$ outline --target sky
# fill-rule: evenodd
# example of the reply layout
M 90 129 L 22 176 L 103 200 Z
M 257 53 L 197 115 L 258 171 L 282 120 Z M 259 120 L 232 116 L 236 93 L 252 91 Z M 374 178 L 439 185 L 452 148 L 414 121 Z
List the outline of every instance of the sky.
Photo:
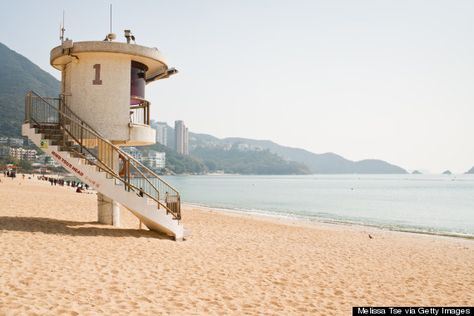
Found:
M 102 40 L 109 31 L 109 4 L 113 5 L 113 30 L 119 41 L 124 41 L 123 29 L 131 29 L 135 36 L 137 44 L 159 48 L 167 58 L 170 66 L 179 69 L 179 75 L 147 85 L 146 98 L 152 102 L 151 118 L 173 125 L 175 120 L 182 119 L 192 132 L 211 134 L 218 137 L 241 137 L 272 140 L 283 145 L 303 148 L 316 153 L 333 152 L 352 160 L 382 159 L 412 171 L 416 169 L 436 173 L 448 170 L 462 174 L 474 165 L 474 2 L 461 0 L 331 1 L 276 0 L 202 1 L 27 1 L 4 1 L 0 15 L 0 41 L 30 60 L 59 79 L 61 74 L 49 65 L 49 51 L 59 44 L 59 26 L 64 9 L 66 36 L 76 41 Z

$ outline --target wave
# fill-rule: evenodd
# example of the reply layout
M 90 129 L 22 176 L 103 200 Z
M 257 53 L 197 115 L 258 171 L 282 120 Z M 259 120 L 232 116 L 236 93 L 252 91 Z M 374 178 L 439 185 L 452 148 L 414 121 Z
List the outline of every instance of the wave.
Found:
M 337 216 L 333 214 L 320 212 L 315 214 L 300 214 L 289 211 L 278 211 L 259 209 L 251 209 L 209 204 L 192 202 L 193 203 L 186 203 L 187 205 L 207 208 L 218 211 L 249 215 L 254 215 L 287 220 L 298 220 L 308 222 L 313 222 L 329 224 L 352 225 L 377 228 L 385 230 L 421 234 L 452 237 L 470 239 L 474 239 L 474 234 L 468 232 L 452 230 L 445 228 L 435 227 L 423 225 L 404 224 L 400 223 L 363 218 L 345 217 Z

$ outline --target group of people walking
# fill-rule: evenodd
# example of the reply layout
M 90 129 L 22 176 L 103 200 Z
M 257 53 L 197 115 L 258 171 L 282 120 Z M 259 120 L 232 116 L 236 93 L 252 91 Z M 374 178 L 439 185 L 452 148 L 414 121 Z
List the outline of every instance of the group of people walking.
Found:
M 81 182 L 68 180 L 57 178 L 42 176 L 37 176 L 38 180 L 49 181 L 51 185 L 68 186 L 75 188 L 77 193 L 81 193 L 83 189 L 87 190 L 89 187 L 88 185 Z

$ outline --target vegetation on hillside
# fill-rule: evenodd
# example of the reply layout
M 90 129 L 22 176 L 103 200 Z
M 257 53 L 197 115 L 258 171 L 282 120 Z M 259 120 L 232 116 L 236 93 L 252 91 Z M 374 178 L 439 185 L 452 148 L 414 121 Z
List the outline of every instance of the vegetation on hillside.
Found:
M 172 149 L 158 143 L 153 145 L 141 147 L 136 148 L 140 150 L 145 153 L 149 150 L 152 150 L 166 153 L 166 167 L 163 173 L 180 174 L 186 173 L 189 174 L 202 174 L 207 172 L 208 170 L 204 163 L 198 159 L 190 156 L 181 155 Z
M 55 96 L 59 94 L 59 82 L 52 76 L 38 67 L 26 58 L 0 43 L 0 110 L 2 114 L 0 117 L 0 136 L 19 137 L 21 133 L 20 128 L 24 118 L 24 102 L 26 93 L 32 90 L 44 96 Z
M 198 147 L 192 151 L 192 155 L 202 160 L 210 172 L 222 171 L 226 173 L 245 174 L 310 174 L 309 170 L 305 165 L 290 161 L 284 161 L 281 157 L 266 150 L 239 150 L 237 146 L 233 146 L 228 151 L 221 148 Z
M 186 156 L 179 154 L 171 148 L 158 144 L 147 146 L 137 148 L 145 154 L 150 150 L 153 150 L 166 153 L 166 167 L 163 173 L 180 174 L 184 173 L 195 174 L 202 174 L 210 172 L 221 172 L 233 174 L 306 174 L 310 173 L 307 167 L 298 163 L 286 161 L 277 155 L 272 153 L 267 150 L 251 150 L 245 151 L 239 150 L 236 145 L 229 150 L 221 148 L 211 148 L 199 147 L 193 150 L 190 156 Z
M 33 169 L 31 164 L 32 163 L 26 160 L 18 160 L 10 156 L 6 156 L 8 157 L 0 157 L 0 170 L 4 170 L 8 164 L 12 164 L 16 166 L 18 172 L 29 172 Z

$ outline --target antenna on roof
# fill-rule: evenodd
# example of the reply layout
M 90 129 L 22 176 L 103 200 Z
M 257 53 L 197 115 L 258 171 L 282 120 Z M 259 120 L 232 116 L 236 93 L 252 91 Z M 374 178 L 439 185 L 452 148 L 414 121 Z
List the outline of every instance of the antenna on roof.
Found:
M 65 29 L 64 27 L 65 23 L 65 12 L 63 9 L 62 24 L 60 21 L 60 40 L 62 45 L 64 41 L 64 37 Z
M 105 41 L 111 41 L 115 39 L 116 39 L 116 35 L 113 33 L 112 32 L 112 4 L 110 4 L 109 16 L 110 24 L 110 31 L 106 36 L 104 40 Z
M 108 33 L 112 33 L 112 4 L 110 4 L 110 32 Z

